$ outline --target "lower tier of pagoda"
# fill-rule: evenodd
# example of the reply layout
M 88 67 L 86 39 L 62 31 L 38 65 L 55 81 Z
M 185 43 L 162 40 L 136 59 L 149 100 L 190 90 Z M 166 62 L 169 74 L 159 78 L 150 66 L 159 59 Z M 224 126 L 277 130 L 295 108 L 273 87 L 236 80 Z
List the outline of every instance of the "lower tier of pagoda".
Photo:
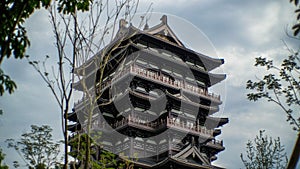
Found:
M 162 153 L 171 149 L 175 151 L 180 151 L 184 147 L 187 142 L 194 142 L 198 145 L 206 149 L 210 149 L 210 152 L 214 151 L 216 155 L 219 152 L 224 150 L 223 141 L 216 140 L 213 136 L 213 130 L 209 130 L 204 127 L 197 127 L 200 129 L 192 129 L 180 124 L 176 124 L 167 119 L 166 123 L 163 122 L 159 125 L 161 129 L 160 131 L 167 131 L 170 135 L 174 135 L 173 140 L 165 140 L 164 138 L 161 140 L 153 140 L 146 138 L 142 138 L 141 133 L 148 131 L 146 129 L 150 130 L 154 132 L 154 126 L 146 125 L 140 123 L 134 120 L 125 120 L 122 125 L 119 122 L 116 132 L 123 133 L 123 135 L 126 131 L 130 131 L 135 133 L 135 138 L 131 137 L 127 137 L 123 140 L 118 140 L 118 138 L 111 138 L 112 133 L 109 125 L 104 123 L 102 125 L 92 126 L 91 131 L 96 133 L 101 132 L 102 138 L 100 138 L 102 146 L 106 149 L 116 154 L 119 154 L 125 151 L 126 152 L 127 148 L 133 147 L 139 147 L 146 150 L 156 156 Z M 71 135 L 69 139 L 72 140 L 82 133 L 84 133 L 84 127 L 80 132 L 75 132 Z M 137 149 L 138 150 L 129 150 L 135 152 L 145 153 L 146 152 L 141 152 Z M 189 138 L 189 141 L 182 141 L 187 138 Z M 192 137 L 194 141 L 190 141 Z
M 223 143 L 213 140 L 208 142 L 204 145 L 201 146 L 188 142 L 183 143 L 179 140 L 173 138 L 169 139 L 168 138 L 161 140 L 157 143 L 150 139 L 144 139 L 136 137 L 137 138 L 127 138 L 124 140 L 118 140 L 117 138 L 111 138 L 103 139 L 106 141 L 102 141 L 101 145 L 93 145 L 93 150 L 94 154 L 92 154 L 93 160 L 98 160 L 100 157 L 101 151 L 108 151 L 118 155 L 119 159 L 129 160 L 133 163 L 135 167 L 140 168 L 160 168 L 181 167 L 185 166 L 189 168 L 198 168 L 213 169 L 217 168 L 210 163 L 218 158 L 215 155 L 220 151 L 224 150 Z M 76 139 L 76 135 L 74 135 L 70 141 Z M 112 139 L 117 142 L 115 143 L 110 142 Z M 75 151 L 76 147 L 73 147 Z M 215 150 L 219 148 L 219 151 Z

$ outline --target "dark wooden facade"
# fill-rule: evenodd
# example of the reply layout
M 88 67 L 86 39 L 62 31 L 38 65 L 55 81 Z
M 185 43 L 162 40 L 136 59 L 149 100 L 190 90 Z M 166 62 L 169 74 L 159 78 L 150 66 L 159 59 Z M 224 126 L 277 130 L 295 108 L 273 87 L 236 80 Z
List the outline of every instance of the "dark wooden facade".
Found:
M 126 156 L 133 161 L 136 168 L 217 168 L 210 163 L 217 159 L 216 155 L 225 149 L 222 142 L 214 138 L 221 133 L 220 127 L 228 122 L 227 118 L 211 117 L 219 111 L 219 106 L 222 102 L 220 96 L 208 92 L 209 87 L 224 80 L 226 76 L 222 74 L 214 74 L 209 72 L 224 63 L 224 59 L 215 59 L 189 49 L 184 46 L 167 24 L 167 17 L 163 16 L 160 24 L 150 28 L 146 25 L 143 31 L 131 26 L 124 25 L 124 21 L 120 20 L 120 27 L 115 39 L 104 49 L 80 67 L 73 71 L 78 75 L 87 75 L 85 79 L 90 79 L 87 86 L 95 91 L 98 105 L 94 107 L 91 129 L 102 132 L 101 145 L 94 147 L 98 149 L 104 149 L 119 155 L 119 159 Z M 69 114 L 69 120 L 75 122 L 68 127 L 72 136 L 86 131 L 84 118 L 88 98 L 84 97 L 75 104 L 74 112 Z M 103 76 L 100 75 L 97 65 L 101 65 L 103 56 L 109 56 L 109 60 L 105 66 Z M 82 81 L 73 84 L 73 88 L 80 91 L 84 91 Z M 112 137 L 111 129 L 128 137 Z M 95 161 L 98 155 L 94 155 Z M 136 154 L 137 158 L 133 158 Z

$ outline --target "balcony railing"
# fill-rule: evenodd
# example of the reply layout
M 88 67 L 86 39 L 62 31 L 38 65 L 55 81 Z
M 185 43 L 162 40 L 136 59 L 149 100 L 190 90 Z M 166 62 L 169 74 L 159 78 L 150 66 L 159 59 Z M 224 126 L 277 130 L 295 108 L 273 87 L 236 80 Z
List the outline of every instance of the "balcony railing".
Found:
M 210 136 L 213 136 L 213 132 L 214 130 L 207 129 L 206 127 L 198 125 L 192 126 L 187 124 L 187 123 L 174 121 L 173 119 L 169 118 L 167 118 L 167 126 L 171 127 L 175 127 L 185 130 L 185 131 L 194 133 L 199 134 Z
M 162 119 L 158 121 L 153 121 L 143 120 L 139 118 L 133 117 L 129 115 L 128 118 L 123 118 L 122 120 L 118 121 L 113 124 L 112 125 L 113 128 L 120 128 L 126 125 L 130 125 L 132 124 L 136 126 L 143 128 L 141 129 L 146 129 L 154 131 L 154 132 L 163 128 L 166 126 L 171 127 L 175 127 L 185 132 L 191 132 L 197 134 L 205 135 L 211 137 L 213 136 L 213 131 L 215 130 L 207 129 L 206 127 L 198 125 L 196 126 L 191 126 L 186 123 L 182 122 L 177 122 L 172 119 L 168 117 L 166 119 Z M 105 125 L 102 125 L 102 127 L 105 127 Z
M 166 120 L 157 121 L 155 122 L 151 122 L 147 120 L 143 120 L 139 118 L 133 117 L 129 115 L 128 118 L 123 118 L 122 120 L 118 121 L 111 126 L 114 128 L 118 128 L 123 126 L 132 124 L 137 126 L 141 126 L 139 127 L 147 129 L 154 131 L 161 129 L 162 127 L 166 125 Z
M 112 83 L 122 77 L 126 74 L 128 73 L 132 73 L 147 79 L 150 79 L 157 82 L 170 86 L 174 88 L 184 89 L 190 92 L 195 93 L 203 97 L 214 100 L 220 102 L 220 95 L 216 95 L 212 93 L 210 93 L 206 90 L 204 89 L 187 82 L 186 81 L 177 79 L 173 80 L 173 79 L 169 77 L 154 71 L 148 70 L 145 69 L 140 66 L 134 65 L 129 65 L 131 66 L 124 69 L 124 70 L 116 74 L 113 78 L 114 79 L 107 79 L 101 84 L 101 88 L 97 87 L 98 92 L 107 87 Z

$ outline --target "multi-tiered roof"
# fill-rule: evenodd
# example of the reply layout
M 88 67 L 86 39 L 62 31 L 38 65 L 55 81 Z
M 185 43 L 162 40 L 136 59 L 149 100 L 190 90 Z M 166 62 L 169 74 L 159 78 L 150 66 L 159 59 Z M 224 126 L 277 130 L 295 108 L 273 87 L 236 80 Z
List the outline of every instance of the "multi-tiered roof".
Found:
M 96 92 L 95 97 L 98 104 L 94 109 L 91 128 L 102 131 L 101 147 L 119 155 L 121 159 L 125 156 L 134 161 L 136 167 L 147 168 L 214 168 L 211 162 L 217 159 L 216 154 L 224 150 L 223 142 L 214 138 L 221 133 L 219 127 L 229 122 L 227 118 L 220 118 L 211 116 L 219 111 L 219 106 L 222 102 L 219 95 L 208 92 L 208 88 L 225 79 L 225 75 L 210 72 L 224 63 L 223 59 L 212 58 L 187 48 L 178 38 L 167 23 L 167 16 L 162 16 L 160 24 L 150 28 L 146 23 L 143 31 L 131 25 L 127 26 L 125 21 L 121 19 L 119 30 L 114 40 L 100 52 L 74 71 L 78 76 L 83 76 L 88 83 L 84 86 L 81 80 L 72 85 L 74 89 L 86 92 L 85 90 Z M 77 122 L 69 126 L 69 130 L 75 133 L 85 131 L 85 120 L 79 120 L 85 117 L 88 97 L 84 97 L 75 105 L 73 113 L 69 114 L 69 120 Z

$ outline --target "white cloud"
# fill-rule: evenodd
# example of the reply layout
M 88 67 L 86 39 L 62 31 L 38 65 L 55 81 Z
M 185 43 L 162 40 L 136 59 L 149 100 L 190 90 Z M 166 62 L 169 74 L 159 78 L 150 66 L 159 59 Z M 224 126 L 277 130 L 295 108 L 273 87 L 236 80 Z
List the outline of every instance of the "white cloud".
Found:
M 252 43 L 257 43 L 255 44 L 259 45 L 270 42 L 274 37 L 269 35 L 275 35 L 277 34 L 278 26 L 281 27 L 281 25 L 279 25 L 280 12 L 281 8 L 279 3 L 278 2 L 274 2 L 267 5 L 265 9 L 261 11 L 256 10 L 254 11 L 258 13 L 253 13 L 253 15 L 249 17 L 250 16 L 244 16 L 243 19 L 243 23 L 241 24 L 244 24 L 246 28 L 246 36 L 248 35 L 249 37 L 252 41 Z
M 261 78 L 267 72 L 265 68 L 261 67 L 254 67 L 255 62 L 255 58 L 262 56 L 263 57 L 274 60 L 274 64 L 279 65 L 281 60 L 288 55 L 288 51 L 284 48 L 284 44 L 279 40 L 277 42 L 273 42 L 272 47 L 268 49 L 263 49 L 258 50 L 252 49 L 246 49 L 242 47 L 238 46 L 234 46 L 228 47 L 218 50 L 218 54 L 220 57 L 225 59 L 225 63 L 223 67 L 224 71 L 227 75 L 226 83 L 231 86 L 246 86 L 246 82 L 251 79 L 252 80 L 256 80 L 256 78 Z

